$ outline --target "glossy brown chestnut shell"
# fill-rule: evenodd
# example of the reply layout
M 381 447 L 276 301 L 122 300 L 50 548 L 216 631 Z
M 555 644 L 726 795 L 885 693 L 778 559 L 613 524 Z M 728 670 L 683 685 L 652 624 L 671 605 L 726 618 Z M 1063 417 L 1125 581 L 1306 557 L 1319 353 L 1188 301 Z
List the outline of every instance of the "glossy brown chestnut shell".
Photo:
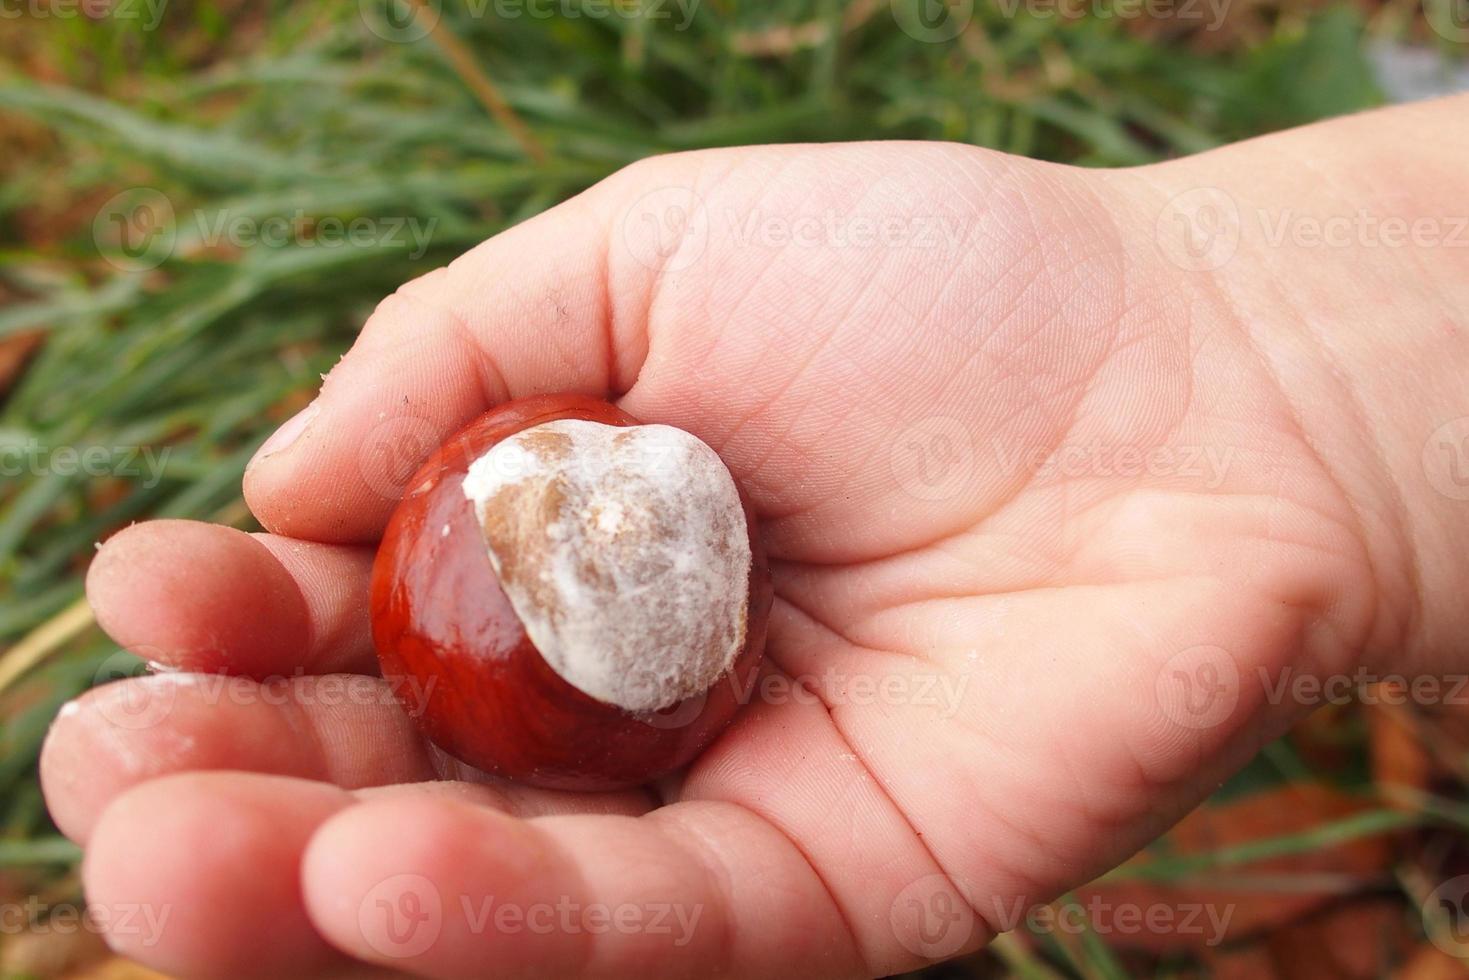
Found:
M 753 688 L 772 599 L 770 579 L 754 513 L 741 490 L 752 555 L 745 642 L 729 671 L 706 692 L 657 713 L 635 714 L 587 695 L 564 680 L 539 654 L 498 581 L 474 507 L 461 488 L 470 465 L 500 441 L 533 426 L 559 419 L 581 419 L 619 427 L 641 423 L 608 402 L 582 395 L 548 395 L 509 402 L 481 416 L 441 447 L 419 470 L 391 518 L 374 565 L 371 587 L 372 632 L 382 669 L 398 698 L 431 740 L 453 756 L 487 772 L 540 786 L 582 790 L 619 788 L 644 783 L 688 764 L 729 722 Z

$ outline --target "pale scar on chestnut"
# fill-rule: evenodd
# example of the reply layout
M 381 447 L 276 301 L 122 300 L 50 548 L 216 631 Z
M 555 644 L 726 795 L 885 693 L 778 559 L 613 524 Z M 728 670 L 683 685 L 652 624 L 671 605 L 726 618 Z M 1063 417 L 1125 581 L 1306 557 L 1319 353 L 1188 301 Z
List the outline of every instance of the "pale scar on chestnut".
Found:
M 499 442 L 470 466 L 463 492 L 473 504 L 498 581 L 542 657 L 570 685 L 597 699 L 633 712 L 662 710 L 708 690 L 731 667 L 746 641 L 751 553 L 745 515 L 732 477 L 714 451 L 691 434 L 661 424 L 621 427 L 574 419 L 563 419 L 532 426 Z

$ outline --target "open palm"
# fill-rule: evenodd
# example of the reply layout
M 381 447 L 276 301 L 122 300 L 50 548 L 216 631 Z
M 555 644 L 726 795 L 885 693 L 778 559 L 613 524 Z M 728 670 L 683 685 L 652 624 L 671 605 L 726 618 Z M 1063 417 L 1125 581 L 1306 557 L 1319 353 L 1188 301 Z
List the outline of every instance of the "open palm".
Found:
M 385 301 L 287 442 L 268 446 L 246 476 L 247 500 L 270 535 L 172 521 L 138 526 L 115 537 L 97 557 L 88 587 L 101 622 L 119 642 L 155 660 L 234 679 L 168 674 L 100 687 L 56 725 L 43 758 L 48 799 L 63 830 L 87 844 L 86 884 L 92 901 L 170 909 L 161 931 L 114 935 L 129 955 L 190 975 L 341 973 L 358 961 L 434 976 L 838 976 L 887 974 L 976 947 L 1037 904 L 1115 864 L 1158 833 L 1295 716 L 1256 676 L 1340 669 L 1358 652 L 1372 612 L 1369 567 L 1346 500 L 1295 424 L 1257 332 L 1242 328 L 1201 277 L 1183 275 L 1156 242 L 1153 174 L 1106 177 L 946 145 L 875 144 L 717 151 L 649 160 L 485 244 Z M 469 771 L 422 741 L 377 677 L 364 619 L 372 547 L 413 464 L 470 418 L 506 398 L 566 389 L 610 395 L 637 418 L 687 428 L 719 450 L 762 514 L 776 587 L 765 674 L 731 729 L 683 775 L 646 791 L 581 796 L 508 785 Z

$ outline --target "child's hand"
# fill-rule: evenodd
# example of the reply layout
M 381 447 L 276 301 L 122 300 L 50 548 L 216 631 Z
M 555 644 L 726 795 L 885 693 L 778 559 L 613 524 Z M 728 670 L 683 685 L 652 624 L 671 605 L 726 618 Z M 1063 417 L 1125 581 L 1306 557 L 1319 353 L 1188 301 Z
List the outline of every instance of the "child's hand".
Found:
M 1461 635 L 1464 507 L 1425 480 L 1425 439 L 1469 404 L 1454 387 L 1469 307 L 1469 251 L 1361 252 L 1262 243 L 1255 209 L 1340 210 L 1363 198 L 1386 214 L 1441 216 L 1465 200 L 1465 130 L 1437 163 L 1393 172 L 1358 165 L 1425 145 L 1404 136 L 1358 152 L 1362 132 L 1450 131 L 1466 104 L 1356 119 L 1137 172 L 1084 172 L 952 145 L 882 144 L 713 151 L 651 160 L 506 233 L 385 300 L 316 400 L 252 464 L 245 492 L 268 535 L 175 521 L 146 524 L 117 535 L 94 561 L 88 590 L 101 622 L 122 645 L 182 668 L 241 676 L 136 679 L 93 690 L 55 726 L 43 759 L 48 801 L 63 830 L 89 847 L 84 879 L 92 902 L 167 911 L 160 930 L 113 931 L 119 949 L 164 971 L 229 977 L 334 974 L 357 960 L 443 977 L 880 976 L 979 946 L 1019 908 L 1046 901 L 1119 862 L 1174 821 L 1311 705 L 1271 696 L 1281 676 L 1342 674 L 1400 652 L 1399 671 L 1433 668 L 1437 636 Z M 375 676 L 364 600 L 375 540 L 415 464 L 469 419 L 505 398 L 565 389 L 610 394 L 640 419 L 688 428 L 720 451 L 763 515 L 777 583 L 765 682 L 732 727 L 681 779 L 640 792 L 582 796 L 503 784 L 458 766 L 427 746 Z M 1236 205 L 1237 253 L 1211 254 L 1216 227 L 1183 192 Z

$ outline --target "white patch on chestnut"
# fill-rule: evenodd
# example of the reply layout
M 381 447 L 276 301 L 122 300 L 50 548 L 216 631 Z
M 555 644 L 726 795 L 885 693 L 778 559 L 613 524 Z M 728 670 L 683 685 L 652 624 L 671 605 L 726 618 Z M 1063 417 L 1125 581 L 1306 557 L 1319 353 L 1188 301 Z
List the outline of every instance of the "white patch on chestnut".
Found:
M 717 453 L 691 434 L 665 425 L 616 426 L 567 418 L 532 426 L 499 442 L 470 466 L 462 490 L 473 504 L 500 584 L 541 657 L 568 683 L 596 699 L 634 712 L 661 711 L 706 691 L 729 670 L 746 641 L 751 556 L 748 527 L 733 479 Z

